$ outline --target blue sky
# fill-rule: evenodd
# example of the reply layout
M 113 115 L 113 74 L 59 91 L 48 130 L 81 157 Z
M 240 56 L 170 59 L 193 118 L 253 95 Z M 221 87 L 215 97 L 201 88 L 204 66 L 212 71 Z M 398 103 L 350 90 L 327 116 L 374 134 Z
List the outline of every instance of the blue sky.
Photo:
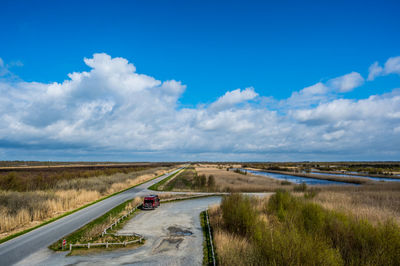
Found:
M 399 138 L 400 126 L 398 100 L 400 77 L 396 59 L 400 54 L 400 5 L 398 1 L 280 1 L 274 4 L 261 1 L 84 1 L 0 1 L 0 89 L 3 95 L 0 99 L 2 121 L 0 127 L 0 159 L 77 160 L 361 160 L 396 160 L 400 159 Z M 160 82 L 174 80 L 181 83 L 164 86 L 145 78 L 146 86 L 130 83 L 132 76 L 120 74 L 126 71 L 143 74 Z M 67 73 L 93 73 L 86 77 L 89 81 L 75 80 L 69 89 Z M 55 81 L 62 92 L 49 96 L 49 87 Z M 375 115 L 382 110 L 382 117 L 370 115 L 363 105 L 376 107 Z M 103 85 L 117 76 L 122 84 Z M 376 62 L 378 67 L 375 75 L 370 75 L 370 66 Z M 104 64 L 117 67 L 109 72 L 102 71 Z M 346 87 L 335 77 L 348 77 Z M 155 98 L 155 103 L 143 95 L 150 92 Z M 381 126 L 382 130 L 368 128 L 371 123 Z M 87 113 L 87 120 L 81 120 L 82 109 Z M 142 98 L 142 102 L 117 100 Z M 127 134 L 121 134 L 123 124 L 127 125 Z M 309 90 L 301 91 L 316 84 L 322 85 Z M 92 63 L 84 63 L 84 58 L 93 59 Z M 112 62 L 116 58 L 123 58 L 124 62 Z M 141 120 L 144 113 L 154 115 Z M 131 71 L 130 64 L 135 65 L 135 72 Z M 386 69 L 385 62 L 391 63 Z

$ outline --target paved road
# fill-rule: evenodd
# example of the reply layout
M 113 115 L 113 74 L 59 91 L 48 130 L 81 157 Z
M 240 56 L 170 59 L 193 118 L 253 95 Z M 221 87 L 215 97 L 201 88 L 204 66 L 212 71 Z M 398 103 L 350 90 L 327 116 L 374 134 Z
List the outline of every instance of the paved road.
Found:
M 129 199 L 147 192 L 148 187 L 171 175 L 180 170 L 180 169 L 170 172 L 158 178 L 109 198 L 88 207 L 37 229 L 13 239 L 1 244 L 0 245 L 0 265 L 12 265 L 25 258 L 31 254 L 39 250 L 48 246 L 64 236 L 78 229 L 87 223 L 102 215 L 113 208 Z

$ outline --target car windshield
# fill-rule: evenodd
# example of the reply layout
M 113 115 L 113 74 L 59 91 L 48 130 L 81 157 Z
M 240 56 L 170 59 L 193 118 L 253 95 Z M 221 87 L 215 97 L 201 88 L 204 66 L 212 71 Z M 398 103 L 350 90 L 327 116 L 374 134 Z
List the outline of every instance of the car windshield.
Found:
M 145 200 L 144 203 L 153 203 L 153 200 Z

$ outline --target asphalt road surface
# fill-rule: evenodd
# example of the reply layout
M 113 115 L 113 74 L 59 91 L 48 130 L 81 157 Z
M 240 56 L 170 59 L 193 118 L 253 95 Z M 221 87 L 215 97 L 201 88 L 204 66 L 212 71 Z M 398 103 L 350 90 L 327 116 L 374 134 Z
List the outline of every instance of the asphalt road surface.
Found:
M 121 203 L 147 192 L 148 187 L 171 175 L 180 170 L 179 168 L 158 178 L 141 185 L 128 190 L 109 198 L 81 210 L 25 234 L 1 244 L 0 245 L 0 265 L 12 265 L 25 258 L 31 254 L 43 248 L 47 247 L 64 236 L 78 229 L 84 225 L 102 215 Z

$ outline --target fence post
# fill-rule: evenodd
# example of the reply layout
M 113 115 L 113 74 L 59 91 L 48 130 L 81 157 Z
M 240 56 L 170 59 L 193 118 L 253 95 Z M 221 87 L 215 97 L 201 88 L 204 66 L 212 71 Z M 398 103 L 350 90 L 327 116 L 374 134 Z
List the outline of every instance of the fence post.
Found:
M 72 251 L 72 244 L 69 244 L 69 250 Z
M 88 249 L 90 249 L 90 241 L 88 244 Z
M 106 248 L 108 248 L 108 242 L 106 242 Z
M 126 241 L 124 241 L 124 245 L 126 248 Z

